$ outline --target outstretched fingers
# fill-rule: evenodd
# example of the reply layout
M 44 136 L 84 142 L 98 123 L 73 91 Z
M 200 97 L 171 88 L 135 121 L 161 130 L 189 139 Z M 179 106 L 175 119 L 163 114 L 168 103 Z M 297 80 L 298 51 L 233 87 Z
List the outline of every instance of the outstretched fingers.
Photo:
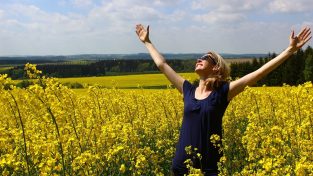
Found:
M 309 32 L 310 34 L 310 28 L 306 27 L 304 28 L 303 28 L 299 34 L 297 36 L 300 40 L 305 39 L 305 35 L 306 37 Z
M 136 32 L 138 36 L 139 34 L 142 29 L 142 25 L 141 24 L 137 24 L 136 27 Z
M 311 38 L 311 33 L 310 28 L 307 33 L 303 36 L 303 39 L 306 40 L 309 38 Z
M 312 37 L 311 35 L 310 37 L 306 38 L 304 42 L 304 44 L 308 42 Z
M 141 41 L 145 43 L 146 42 L 150 42 L 149 37 L 149 24 L 146 29 L 142 24 L 137 24 L 136 27 L 136 33 Z
M 303 28 L 302 29 L 298 34 L 296 37 L 299 38 L 301 38 L 306 31 L 307 29 L 307 27 Z
M 306 27 L 303 31 L 303 32 L 300 33 L 299 36 L 301 47 L 305 44 L 310 40 L 312 36 L 311 37 L 311 32 L 310 28 Z
M 136 27 L 136 33 L 139 34 L 142 30 L 143 32 L 144 28 L 141 24 L 137 24 Z

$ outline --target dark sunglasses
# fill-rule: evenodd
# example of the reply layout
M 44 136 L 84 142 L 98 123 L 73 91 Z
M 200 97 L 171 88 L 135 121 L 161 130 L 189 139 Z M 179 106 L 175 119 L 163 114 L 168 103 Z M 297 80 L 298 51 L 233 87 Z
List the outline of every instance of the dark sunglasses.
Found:
M 213 57 L 211 55 L 207 54 L 205 55 L 204 55 L 198 59 L 203 60 L 211 60 L 211 61 L 215 66 L 217 63 Z

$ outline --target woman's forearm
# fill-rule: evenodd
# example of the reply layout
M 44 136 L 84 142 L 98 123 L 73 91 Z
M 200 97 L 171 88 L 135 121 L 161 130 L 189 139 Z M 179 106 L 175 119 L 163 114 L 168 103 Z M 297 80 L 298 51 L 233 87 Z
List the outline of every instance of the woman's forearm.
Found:
M 182 93 L 184 78 L 183 78 L 172 69 L 166 62 L 164 58 L 158 51 L 151 42 L 145 42 L 145 46 L 146 46 L 148 50 L 156 65 L 160 70 L 167 78 L 178 90 L 178 91 Z
M 253 72 L 246 75 L 238 80 L 234 81 L 231 82 L 230 85 L 228 96 L 228 100 L 230 100 L 241 92 L 243 91 L 246 86 L 253 86 L 258 81 L 263 78 L 268 74 L 275 69 L 285 61 L 292 55 L 294 51 L 290 50 L 292 49 L 288 47 L 287 49 L 286 49 L 276 57 L 268 62 L 260 68 L 257 70 Z
M 287 49 L 286 49 L 273 59 L 268 62 L 261 67 L 255 71 L 251 73 L 246 75 L 237 81 L 233 82 L 239 85 L 234 87 L 239 87 L 237 91 L 239 91 L 239 92 L 243 90 L 245 86 L 252 86 L 256 84 L 257 82 L 258 81 L 265 77 L 268 74 L 275 69 L 284 62 L 292 55 L 294 51 L 290 50 L 292 49 L 288 47 Z
M 162 69 L 163 65 L 166 63 L 165 59 L 154 46 L 151 42 L 145 42 L 145 45 L 149 52 L 156 65 L 159 69 Z
M 257 80 L 253 81 L 256 82 L 261 79 L 274 70 L 280 65 L 288 59 L 294 52 L 289 46 L 288 48 L 287 48 L 277 56 L 276 57 L 265 64 L 260 68 L 256 71 L 258 76 Z

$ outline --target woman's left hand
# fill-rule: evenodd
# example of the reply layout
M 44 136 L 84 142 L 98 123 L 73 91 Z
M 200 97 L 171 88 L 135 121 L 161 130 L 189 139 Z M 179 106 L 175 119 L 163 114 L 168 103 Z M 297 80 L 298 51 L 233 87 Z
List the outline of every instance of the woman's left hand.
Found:
M 290 42 L 289 46 L 292 52 L 296 52 L 298 50 L 310 40 L 312 36 L 311 35 L 311 31 L 309 27 L 306 27 L 301 30 L 301 31 L 298 35 L 294 36 L 294 30 L 292 30 L 290 37 Z

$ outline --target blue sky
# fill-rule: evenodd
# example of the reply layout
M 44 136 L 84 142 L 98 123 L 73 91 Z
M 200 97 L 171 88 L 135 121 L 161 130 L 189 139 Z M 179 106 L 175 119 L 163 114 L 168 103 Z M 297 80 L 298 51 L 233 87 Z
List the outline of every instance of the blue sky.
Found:
M 213 50 L 220 53 L 256 53 L 281 52 L 288 44 L 288 39 L 291 29 L 298 31 L 305 26 L 313 27 L 313 0 L 307 0 L 148 0 L 22 0 L 0 0 L 0 55 L 59 55 L 82 54 L 111 54 L 120 53 L 124 54 L 131 53 L 147 52 L 135 34 L 135 25 L 139 23 L 150 25 L 152 41 L 162 53 L 203 53 L 209 50 Z M 312 45 L 312 40 L 308 45 Z

